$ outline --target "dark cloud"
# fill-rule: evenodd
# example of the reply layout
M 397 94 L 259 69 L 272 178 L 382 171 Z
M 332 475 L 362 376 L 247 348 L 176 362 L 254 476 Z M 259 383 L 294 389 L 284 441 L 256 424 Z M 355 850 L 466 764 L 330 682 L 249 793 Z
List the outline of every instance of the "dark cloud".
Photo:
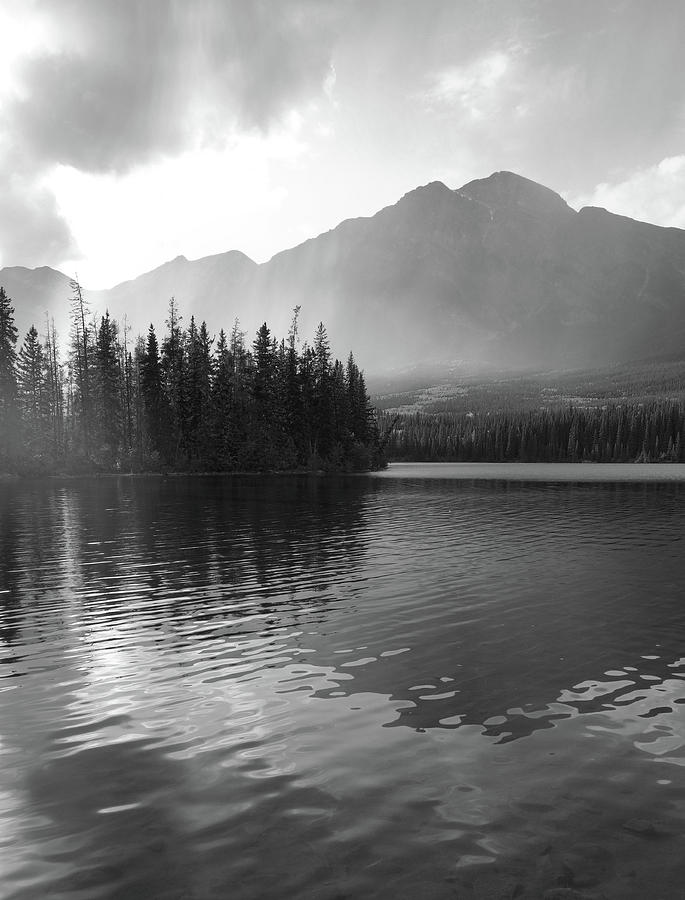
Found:
M 422 180 L 442 178 L 456 184 L 501 168 L 514 169 L 562 191 L 578 193 L 681 153 L 685 131 L 685 103 L 683 99 L 685 20 L 680 0 L 622 0 L 559 2 L 544 0 L 205 0 L 31 0 L 31 10 L 48 22 L 53 45 L 25 59 L 17 75 L 21 91 L 0 115 L 0 147 L 12 147 L 14 166 L 0 148 L 0 202 L 15 218 L 2 234 L 4 262 L 14 261 L 20 233 L 24 247 L 41 247 L 40 259 L 72 245 L 65 225 L 38 179 L 57 162 L 95 173 L 122 172 L 199 145 L 220 146 L 238 131 L 267 131 L 292 108 L 305 108 L 312 99 L 324 102 L 323 85 L 332 63 L 336 67 L 334 141 L 329 142 L 329 168 L 319 167 L 320 184 L 345 170 L 346 190 L 391 176 L 409 189 Z
M 121 172 L 199 144 L 220 144 L 237 129 L 266 131 L 285 111 L 320 91 L 329 69 L 335 17 L 328 6 L 309 0 L 96 0 L 36 0 L 34 12 L 50 22 L 51 46 L 23 60 L 17 74 L 21 89 L 15 100 L 5 102 L 0 128 L 0 146 L 11 148 L 11 154 L 0 152 L 0 245 L 3 261 L 56 262 L 74 253 L 73 240 L 49 192 L 39 184 L 42 176 L 53 164 L 66 164 L 87 172 Z
M 685 103 L 682 86 L 685 75 L 685 14 L 680 0 L 662 0 L 652 5 L 639 0 L 575 0 L 571 3 L 528 0 L 460 0 L 459 4 L 439 0 L 376 0 L 366 17 L 356 17 L 354 39 L 339 45 L 335 63 L 341 93 L 346 89 L 368 113 L 364 125 L 386 156 L 409 152 L 402 165 L 409 170 L 412 158 L 429 159 L 434 167 L 427 177 L 446 177 L 453 157 L 455 171 L 470 167 L 465 180 L 502 168 L 512 168 L 561 190 L 582 191 L 618 170 L 628 172 L 681 152 L 685 135 Z M 482 62 L 503 53 L 510 63 L 502 79 L 458 93 L 441 105 L 434 101 L 443 74 L 462 75 L 466 88 Z M 376 92 L 390 75 L 395 86 L 382 108 L 375 100 Z M 474 116 L 466 100 L 476 90 L 482 117 Z
M 524 33 L 527 50 L 525 91 L 531 118 L 519 124 L 527 131 L 518 135 L 523 152 L 534 159 L 537 140 L 539 162 L 553 161 L 557 182 L 570 188 L 605 178 L 612 169 L 629 170 L 656 162 L 679 151 L 682 146 L 685 107 L 681 86 L 685 71 L 682 50 L 685 20 L 680 2 L 667 0 L 651 5 L 634 0 L 599 4 L 585 0 L 573 4 L 529 3 L 529 8 L 536 13 L 527 23 Z
M 77 250 L 69 228 L 59 213 L 52 193 L 29 177 L 11 173 L 0 175 L 0 246 L 5 264 L 33 266 L 48 264 L 54 265 L 56 261 L 75 256 Z
M 162 154 L 174 154 L 196 140 L 219 141 L 234 127 L 267 129 L 285 110 L 309 94 L 320 91 L 330 65 L 332 17 L 321 4 L 308 0 L 269 2 L 233 0 L 144 0 L 46 0 L 41 9 L 51 17 L 60 50 L 28 60 L 19 75 L 25 91 L 9 110 L 5 120 L 15 139 L 37 162 L 69 164 L 86 171 L 121 171 Z

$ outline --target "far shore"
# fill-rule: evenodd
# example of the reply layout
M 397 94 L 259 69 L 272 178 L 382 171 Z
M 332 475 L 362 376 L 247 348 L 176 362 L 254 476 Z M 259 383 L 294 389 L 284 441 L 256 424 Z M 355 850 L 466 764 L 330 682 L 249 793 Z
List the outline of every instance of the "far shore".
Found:
M 206 471 L 189 472 L 181 471 L 105 472 L 52 472 L 25 474 L 0 472 L 0 484 L 44 480 L 74 480 L 86 478 L 102 479 L 121 478 L 170 478 L 233 476 L 305 476 L 321 478 L 332 476 L 369 476 L 377 478 L 435 480 L 491 480 L 554 482 L 685 482 L 685 463 L 665 462 L 523 462 L 509 461 L 505 462 L 391 462 L 385 468 L 359 471 L 329 471 L 321 469 Z
M 642 462 L 638 463 L 620 462 L 477 462 L 442 463 L 395 462 L 389 464 L 387 470 L 371 473 L 378 478 L 426 479 L 531 481 L 542 482 L 685 482 L 685 463 L 663 462 Z
M 170 471 L 166 472 L 154 471 L 128 472 L 91 472 L 85 471 L 81 473 L 67 472 L 24 473 L 0 473 L 0 482 L 10 482 L 34 480 L 66 480 L 86 478 L 104 479 L 117 478 L 148 478 L 152 477 L 167 478 L 233 476 L 258 476 L 262 475 L 277 476 L 312 476 L 319 477 L 345 475 L 364 475 L 383 470 L 372 470 L 348 472 L 344 471 L 333 471 L 306 469 L 292 469 L 288 470 L 274 469 L 272 470 L 236 470 L 214 471 Z

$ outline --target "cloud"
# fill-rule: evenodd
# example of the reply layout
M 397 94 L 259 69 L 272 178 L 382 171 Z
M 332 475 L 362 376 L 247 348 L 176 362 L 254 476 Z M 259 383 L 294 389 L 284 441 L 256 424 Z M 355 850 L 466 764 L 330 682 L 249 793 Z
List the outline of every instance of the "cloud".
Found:
M 582 0 L 572 3 L 551 3 L 540 0 L 513 0 L 507 3 L 465 3 L 438 6 L 444 12 L 440 33 L 434 33 L 430 46 L 431 72 L 413 70 L 414 79 L 406 94 L 416 101 L 416 84 L 423 88 L 416 117 L 422 116 L 438 154 L 448 147 L 452 157 L 463 156 L 480 169 L 512 168 L 554 187 L 580 192 L 618 169 L 631 170 L 680 151 L 685 110 L 681 88 L 685 71 L 682 43 L 683 8 L 676 0 L 663 0 L 656 16 L 652 7 L 637 0 L 609 0 L 605 3 Z M 413 50 L 407 47 L 400 72 L 410 71 Z M 417 39 L 417 55 L 424 49 Z
M 570 204 L 577 208 L 584 206 L 597 206 L 605 208 L 612 212 L 660 225 L 685 228 L 685 154 L 665 158 L 655 165 L 636 170 L 626 178 L 612 183 L 607 182 L 598 184 L 590 193 L 569 199 Z
M 432 75 L 430 87 L 423 93 L 422 98 L 428 107 L 447 107 L 460 106 L 474 119 L 481 119 L 496 109 L 499 97 L 498 92 L 511 64 L 510 58 L 506 53 L 498 51 L 487 54 L 464 66 L 452 66 Z
M 275 134 L 286 134 L 304 148 L 298 159 L 307 161 L 307 178 L 270 162 L 265 177 L 271 188 L 287 186 L 301 195 L 287 207 L 295 218 L 307 208 L 332 210 L 336 196 L 347 216 L 438 177 L 455 185 L 497 169 L 515 169 L 556 189 L 588 193 L 592 185 L 619 179 L 608 173 L 633 172 L 681 152 L 684 107 L 681 87 L 685 73 L 681 36 L 683 16 L 680 0 L 662 0 L 658 15 L 642 0 L 578 0 L 574 3 L 521 0 L 493 4 L 490 0 L 372 0 L 0 0 L 0 189 L 9 189 L 16 230 L 30 236 L 22 220 L 21 199 L 26 198 L 26 224 L 45 214 L 44 247 L 60 247 L 68 240 L 59 212 L 70 215 L 62 194 L 54 204 L 45 193 L 60 166 L 102 178 L 124 179 L 192 153 L 227 153 L 244 136 L 269 143 Z M 269 221 L 260 230 L 282 229 L 284 224 Z M 6 244 L 2 261 L 14 262 Z M 249 216 L 241 206 L 235 217 Z
M 29 244 L 43 246 L 42 259 L 71 244 L 66 227 L 42 182 L 45 174 L 60 164 L 91 173 L 125 173 L 142 165 L 198 147 L 220 147 L 240 133 L 268 134 L 274 125 L 291 122 L 296 110 L 313 96 L 325 97 L 324 82 L 330 77 L 335 15 L 316 0 L 249 0 L 144 0 L 35 0 L 30 4 L 14 4 L 3 20 L 8 27 L 14 21 L 16 35 L 33 30 L 38 40 L 28 41 L 0 71 L 3 112 L 0 127 L 0 169 L 6 184 L 14 179 L 3 205 L 11 208 L 18 231 L 28 238 L 37 229 Z M 13 261 L 18 242 L 5 232 L 1 247 L 4 261 Z
M 99 0 L 46 0 L 38 6 L 43 15 L 53 18 L 55 50 L 26 58 L 18 73 L 22 91 L 8 107 L 6 121 L 15 138 L 34 160 L 75 166 L 86 171 L 121 171 L 162 154 L 174 154 L 197 140 L 218 141 L 234 128 L 264 130 L 310 93 L 321 91 L 330 70 L 331 20 L 310 0 L 274 4 L 259 0 L 248 3 L 232 0 L 196 0 L 192 3 L 169 0 Z
M 59 212 L 55 198 L 51 190 L 31 176 L 16 174 L 0 175 L 0 246 L 7 264 L 31 266 L 53 264 L 57 260 L 78 255 L 72 233 Z
M 207 149 L 183 153 L 151 166 L 137 168 L 124 175 L 84 173 L 72 167 L 59 166 L 50 178 L 50 185 L 74 230 L 85 258 L 80 262 L 69 260 L 63 271 L 77 270 L 84 284 L 90 289 L 105 287 L 140 274 L 178 255 L 196 258 L 237 247 L 259 262 L 283 246 L 269 247 L 270 235 L 263 225 L 280 215 L 287 194 L 282 185 L 271 178 L 272 165 L 296 166 L 300 164 L 301 149 L 291 131 L 284 134 L 273 134 L 266 140 L 253 136 L 243 138 L 227 149 Z M 107 215 L 98 215 L 98 210 L 107 210 Z

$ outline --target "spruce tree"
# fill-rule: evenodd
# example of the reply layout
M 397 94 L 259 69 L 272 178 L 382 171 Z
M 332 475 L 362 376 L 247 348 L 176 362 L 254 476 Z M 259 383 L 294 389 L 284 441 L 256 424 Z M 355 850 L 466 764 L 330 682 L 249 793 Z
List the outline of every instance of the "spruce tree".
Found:
M 18 333 L 14 321 L 14 308 L 3 287 L 0 286 L 0 464 L 12 465 L 18 449 L 19 437 L 18 433 L 17 384 L 16 368 L 17 356 L 15 347 Z
M 210 449 L 211 427 L 210 418 L 211 388 L 213 363 L 211 353 L 211 341 L 205 321 L 198 329 L 192 316 L 185 342 L 186 349 L 184 370 L 185 427 L 186 437 L 185 444 L 189 462 L 193 460 L 195 465 L 199 464 L 209 455 Z
M 163 377 L 158 344 L 154 327 L 150 324 L 147 341 L 143 351 L 139 351 L 140 389 L 142 404 L 142 418 L 141 427 L 145 435 L 142 442 L 144 455 L 153 454 L 152 462 L 155 467 L 167 458 L 169 434 L 169 407 L 163 384 Z
M 172 295 L 169 304 L 169 315 L 166 321 L 167 333 L 161 347 L 161 365 L 164 381 L 164 389 L 169 405 L 170 414 L 168 455 L 170 463 L 177 464 L 186 454 L 185 442 L 186 432 L 184 385 L 184 371 L 185 340 L 181 325 L 182 317 L 179 313 L 175 299 Z
M 211 467 L 220 470 L 232 469 L 235 465 L 235 449 L 232 445 L 234 426 L 234 411 L 232 379 L 233 375 L 233 362 L 225 332 L 221 328 L 217 342 L 214 361 L 215 376 L 212 383 L 210 396 L 211 406 L 211 434 L 212 438 L 210 458 Z
M 254 464 L 259 468 L 267 468 L 277 464 L 276 450 L 277 442 L 277 395 L 276 391 L 277 357 L 276 346 L 267 324 L 263 323 L 259 329 L 253 344 L 253 365 L 251 389 L 251 402 L 250 442 L 254 456 Z
M 122 374 L 119 364 L 117 330 L 107 311 L 102 318 L 96 337 L 95 350 L 95 366 L 94 417 L 99 445 L 97 449 L 99 461 L 110 467 L 115 467 L 118 463 L 122 439 L 122 423 L 121 386 Z
M 47 362 L 36 328 L 32 325 L 25 338 L 17 358 L 17 380 L 19 404 L 24 428 L 24 438 L 32 455 L 42 455 L 48 451 L 50 440 L 49 432 L 50 410 L 47 376 Z
M 324 325 L 320 321 L 315 335 L 313 349 L 314 403 L 313 417 L 314 441 L 314 449 L 316 454 L 323 459 L 327 456 L 331 449 L 333 441 L 333 403 L 330 365 L 331 355 L 329 339 Z

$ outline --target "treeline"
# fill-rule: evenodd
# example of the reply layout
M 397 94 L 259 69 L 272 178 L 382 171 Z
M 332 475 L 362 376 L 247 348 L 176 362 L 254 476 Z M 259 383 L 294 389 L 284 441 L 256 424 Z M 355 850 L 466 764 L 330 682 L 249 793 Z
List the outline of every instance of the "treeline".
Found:
M 106 314 L 97 321 L 90 314 L 78 283 L 73 281 L 71 336 L 63 359 L 53 323 L 42 340 L 33 325 L 19 347 L 11 300 L 0 287 L 0 471 L 27 473 L 69 472 L 322 470 L 358 472 L 383 465 L 375 413 L 369 402 L 364 379 L 351 353 L 345 364 L 332 357 L 326 330 L 320 323 L 312 344 L 300 345 L 296 307 L 288 337 L 278 342 L 264 323 L 249 347 L 236 321 L 229 335 L 221 330 L 215 340 L 203 322 L 198 326 L 193 317 L 185 328 L 175 300 L 171 299 L 164 333 L 159 338 L 152 324 L 147 335 L 131 342 L 128 330 Z
M 417 413 L 397 416 L 389 412 L 380 413 L 379 426 L 381 430 L 392 428 L 385 447 L 387 458 L 394 461 L 467 462 L 584 462 L 685 462 L 685 407 L 678 401 L 664 400 L 639 403 L 610 404 L 600 407 L 574 407 L 543 408 L 535 411 L 486 413 L 438 414 Z

